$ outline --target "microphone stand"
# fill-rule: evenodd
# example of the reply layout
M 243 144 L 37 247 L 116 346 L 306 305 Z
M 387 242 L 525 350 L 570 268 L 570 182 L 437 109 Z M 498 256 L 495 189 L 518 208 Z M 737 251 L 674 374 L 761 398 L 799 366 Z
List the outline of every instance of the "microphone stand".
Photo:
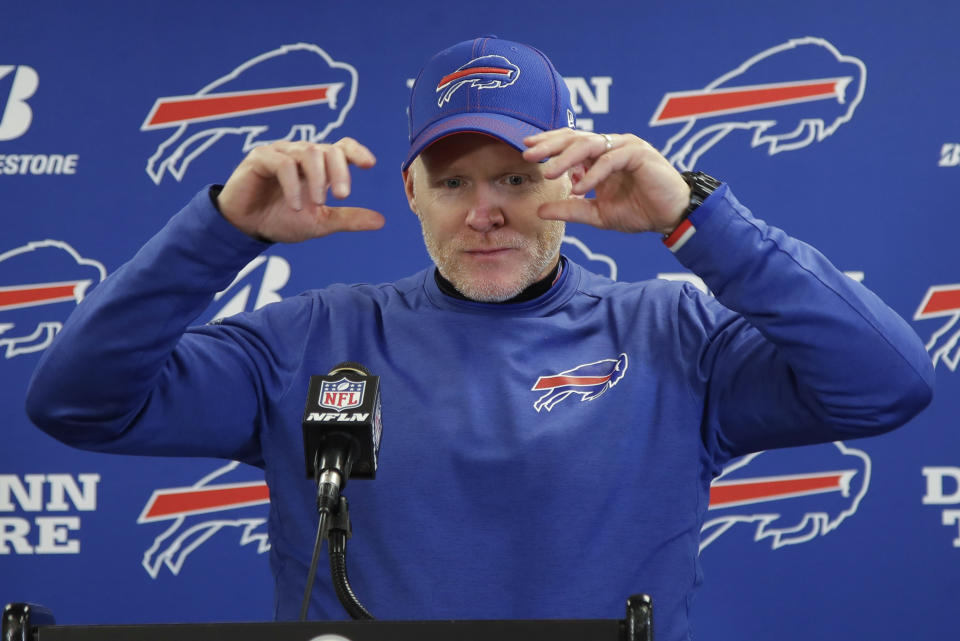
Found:
M 318 452 L 315 458 L 315 480 L 318 490 L 318 507 L 319 519 L 316 539 L 299 620 L 305 621 L 309 606 L 310 596 L 315 579 L 323 540 L 329 538 L 328 549 L 332 582 L 339 600 L 353 620 L 374 620 L 373 616 L 360 602 L 350 586 L 346 566 L 346 542 L 352 535 L 348 502 L 345 496 L 338 494 L 337 503 L 332 511 L 329 506 L 331 495 L 329 484 L 321 473 Z
M 307 579 L 299 620 L 306 621 L 312 589 L 315 579 L 318 563 L 323 541 L 327 537 L 328 520 L 330 513 L 327 501 L 321 499 L 321 486 L 329 485 L 322 480 L 319 462 L 319 449 L 314 458 L 314 478 L 318 494 L 317 506 L 319 515 L 318 526 L 313 553 Z M 326 487 L 322 493 L 327 494 Z
M 332 581 L 339 600 L 353 620 L 374 620 L 374 616 L 361 604 L 350 586 L 346 566 L 346 541 L 352 536 L 352 532 L 347 499 L 341 494 L 336 513 L 332 514 L 332 520 L 329 526 L 329 541 L 328 548 Z

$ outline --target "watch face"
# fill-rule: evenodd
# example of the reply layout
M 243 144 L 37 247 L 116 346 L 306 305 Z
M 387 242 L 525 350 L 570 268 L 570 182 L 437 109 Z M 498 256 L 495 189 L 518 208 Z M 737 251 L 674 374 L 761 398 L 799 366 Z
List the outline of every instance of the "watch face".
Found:
M 715 178 L 702 172 L 690 173 L 687 181 L 691 188 L 693 194 L 699 196 L 701 200 L 705 198 L 719 187 L 722 183 Z
M 697 172 L 683 172 L 682 176 L 689 186 L 691 190 L 690 203 L 683 215 L 685 217 L 689 216 L 701 203 L 723 183 L 709 175 L 699 171 Z

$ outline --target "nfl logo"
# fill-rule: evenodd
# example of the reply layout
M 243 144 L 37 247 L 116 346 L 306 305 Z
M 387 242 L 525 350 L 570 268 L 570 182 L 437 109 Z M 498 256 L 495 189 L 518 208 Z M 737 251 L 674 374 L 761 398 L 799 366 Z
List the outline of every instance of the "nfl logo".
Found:
M 319 406 L 340 411 L 352 408 L 358 407 L 362 404 L 365 390 L 365 381 L 357 382 L 351 381 L 344 377 L 336 381 L 323 381 L 321 386 L 319 402 Z

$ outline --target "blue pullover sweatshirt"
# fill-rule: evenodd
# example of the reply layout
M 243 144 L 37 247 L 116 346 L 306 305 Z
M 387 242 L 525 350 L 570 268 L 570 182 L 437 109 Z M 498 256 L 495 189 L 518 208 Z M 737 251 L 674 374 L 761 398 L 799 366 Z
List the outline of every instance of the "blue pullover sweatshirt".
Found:
M 204 190 L 131 260 L 101 284 L 80 304 L 38 366 L 28 394 L 28 413 L 43 430 L 71 445 L 104 452 L 228 458 L 263 467 L 270 492 L 270 560 L 276 580 L 276 619 L 298 618 L 317 522 L 313 482 L 305 477 L 301 423 L 309 378 L 347 360 L 362 363 L 382 379 L 383 435 L 377 481 L 348 484 L 353 530 L 349 558 L 352 586 L 380 619 L 622 618 L 625 597 L 643 591 L 653 596 L 657 640 L 688 639 L 691 600 L 701 578 L 697 547 L 712 480 L 730 458 L 753 451 L 874 435 L 903 424 L 930 402 L 933 371 L 924 347 L 910 327 L 866 288 L 841 273 L 814 249 L 755 218 L 723 186 L 691 215 L 692 228 L 675 254 L 681 263 L 706 281 L 716 298 L 674 281 L 613 282 L 568 261 L 558 281 L 541 297 L 515 304 L 486 304 L 450 298 L 437 287 L 432 268 L 384 285 L 332 285 L 204 326 L 188 327 L 243 266 L 266 247 L 226 223 Z M 322 571 L 313 590 L 310 618 L 346 618 Z

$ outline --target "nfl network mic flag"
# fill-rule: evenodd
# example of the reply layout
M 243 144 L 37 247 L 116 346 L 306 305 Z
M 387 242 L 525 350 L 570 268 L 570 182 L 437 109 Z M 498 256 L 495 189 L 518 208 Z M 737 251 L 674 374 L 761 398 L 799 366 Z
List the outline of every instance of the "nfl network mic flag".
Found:
M 347 434 L 359 442 L 360 450 L 351 473 L 352 478 L 375 479 L 382 427 L 379 377 L 361 373 L 355 369 L 339 366 L 327 375 L 311 377 L 303 419 L 306 470 L 308 478 L 313 476 L 315 453 L 323 449 L 325 440 L 332 434 Z

